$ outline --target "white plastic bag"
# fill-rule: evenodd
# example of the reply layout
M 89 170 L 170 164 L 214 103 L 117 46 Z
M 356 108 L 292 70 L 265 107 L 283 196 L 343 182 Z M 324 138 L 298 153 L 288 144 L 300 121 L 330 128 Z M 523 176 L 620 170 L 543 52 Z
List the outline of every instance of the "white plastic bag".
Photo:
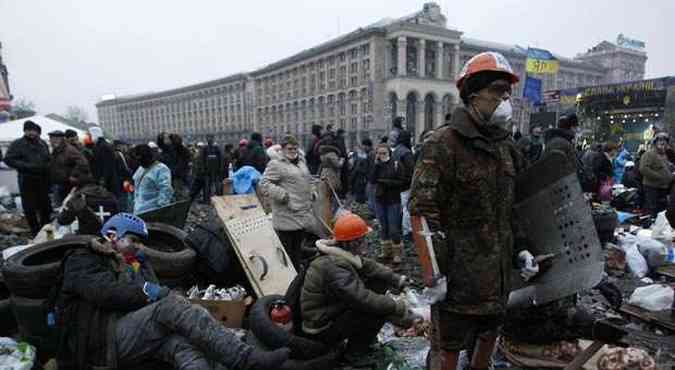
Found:
M 637 288 L 630 297 L 629 303 L 647 310 L 654 311 L 660 311 L 670 309 L 672 308 L 675 295 L 673 288 L 667 285 L 658 284 L 654 284 L 643 287 Z
M 619 243 L 617 244 L 625 253 L 628 266 L 633 275 L 639 278 L 644 277 L 648 271 L 648 266 L 646 260 L 639 251 L 637 246 L 639 238 L 631 234 L 620 234 L 617 238 Z
M 11 338 L 5 337 L 0 337 L 0 369 L 23 370 L 30 370 L 34 364 L 36 355 L 35 348 L 29 344 L 24 342 L 17 342 Z
M 669 247 L 672 243 L 673 238 L 674 234 L 674 231 L 670 224 L 665 215 L 665 211 L 663 211 L 658 214 L 656 219 L 654 223 L 651 228 L 652 232 L 652 238 L 662 242 Z

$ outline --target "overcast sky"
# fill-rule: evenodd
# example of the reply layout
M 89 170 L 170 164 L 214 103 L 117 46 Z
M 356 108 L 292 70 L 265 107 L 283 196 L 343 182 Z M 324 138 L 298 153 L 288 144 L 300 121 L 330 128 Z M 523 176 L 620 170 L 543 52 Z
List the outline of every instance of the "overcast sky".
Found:
M 140 0 L 0 0 L 0 39 L 4 61 L 10 71 L 10 87 L 15 97 L 33 101 L 39 113 L 64 113 L 68 105 L 81 106 L 88 111 L 90 120 L 96 120 L 94 105 L 102 95 L 113 93 L 119 95 L 162 90 L 222 77 L 238 72 L 252 70 L 385 17 L 399 17 L 421 9 L 424 1 L 404 0 L 350 0 L 330 1 L 318 0 L 246 1 L 224 0 L 166 0 L 162 1 Z M 487 0 L 478 1 L 438 0 L 450 28 L 461 30 L 466 37 L 540 47 L 571 58 L 603 40 L 614 41 L 619 33 L 647 42 L 647 78 L 675 74 L 675 0 L 567 0 L 563 1 Z

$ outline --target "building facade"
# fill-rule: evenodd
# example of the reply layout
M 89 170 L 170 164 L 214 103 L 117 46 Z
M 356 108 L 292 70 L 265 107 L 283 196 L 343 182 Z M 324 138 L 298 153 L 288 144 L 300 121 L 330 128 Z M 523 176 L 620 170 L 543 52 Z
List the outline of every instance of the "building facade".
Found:
M 8 72 L 7 66 L 3 63 L 2 54 L 2 43 L 0 43 L 0 122 L 7 121 L 10 117 L 11 105 L 11 101 L 12 97 L 10 93 L 9 85 Z
M 426 3 L 421 11 L 396 19 L 385 19 L 256 70 L 218 80 L 157 93 L 107 99 L 97 104 L 100 124 L 114 136 L 133 141 L 151 140 L 160 131 L 176 132 L 194 140 L 213 133 L 219 141 L 234 142 L 254 130 L 277 140 L 287 132 L 307 141 L 313 124 L 324 126 L 330 124 L 347 131 L 347 145 L 352 145 L 365 137 L 376 139 L 388 132 L 393 117 L 403 116 L 418 137 L 424 129 L 436 127 L 444 123 L 446 114 L 452 112 L 460 100 L 455 81 L 461 67 L 469 58 L 483 51 L 499 51 L 508 59 L 524 82 L 527 49 L 516 45 L 508 45 L 465 38 L 462 32 L 448 27 L 446 18 L 436 3 Z M 557 56 L 562 65 L 557 75 L 534 76 L 543 79 L 543 90 L 548 90 L 597 84 L 620 75 L 611 63 L 602 64 L 592 57 L 571 59 Z M 522 98 L 522 83 L 514 91 L 514 126 L 524 131 L 529 120 L 530 104 Z

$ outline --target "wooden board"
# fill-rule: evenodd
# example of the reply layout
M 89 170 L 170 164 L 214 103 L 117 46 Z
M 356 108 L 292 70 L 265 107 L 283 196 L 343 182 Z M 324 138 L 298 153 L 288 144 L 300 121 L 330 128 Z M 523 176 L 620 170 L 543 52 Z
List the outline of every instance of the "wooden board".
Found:
M 248 195 L 232 195 L 212 198 L 212 202 L 219 217 L 225 226 L 225 230 L 255 292 L 258 297 L 273 294 L 284 295 L 288 287 L 297 274 L 272 225 L 271 216 L 265 214 L 255 194 Z
M 663 266 L 658 268 L 656 271 L 657 274 L 665 276 L 671 279 L 675 279 L 675 265 L 669 265 L 667 266 Z
M 672 310 L 667 310 L 655 312 L 649 311 L 627 303 L 621 306 L 620 311 L 625 314 L 631 316 L 638 318 L 644 321 L 675 332 L 675 316 L 672 316 Z

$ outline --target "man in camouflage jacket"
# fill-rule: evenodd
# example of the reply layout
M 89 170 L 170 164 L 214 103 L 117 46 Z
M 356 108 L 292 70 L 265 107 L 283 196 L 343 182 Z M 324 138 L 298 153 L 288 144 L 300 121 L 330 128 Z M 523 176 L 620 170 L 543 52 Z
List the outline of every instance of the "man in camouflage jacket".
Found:
M 525 243 L 514 243 L 514 224 L 513 211 L 515 176 L 523 168 L 522 159 L 505 126 L 509 119 L 511 85 L 518 80 L 509 67 L 484 70 L 471 65 L 478 57 L 487 60 L 494 58 L 500 63 L 507 63 L 498 53 L 482 53 L 468 61 L 458 85 L 464 106 L 456 109 L 449 125 L 437 129 L 425 143 L 415 169 L 409 203 L 411 216 L 425 216 L 434 235 L 434 245 L 441 273 L 447 277 L 447 297 L 437 305 L 434 326 L 438 331 L 443 369 L 455 369 L 459 351 L 474 344 L 466 342 L 478 337 L 472 368 L 485 368 L 493 347 L 497 329 L 502 322 L 511 285 L 510 276 L 519 252 L 525 248 Z

